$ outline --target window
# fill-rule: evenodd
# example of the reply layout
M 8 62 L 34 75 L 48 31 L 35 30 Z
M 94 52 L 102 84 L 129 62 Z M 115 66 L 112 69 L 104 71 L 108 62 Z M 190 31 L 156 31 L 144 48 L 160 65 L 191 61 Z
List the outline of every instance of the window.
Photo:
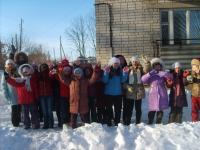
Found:
M 190 38 L 193 39 L 200 39 L 200 11 L 196 10 L 192 10 L 190 13 L 190 23 L 191 21 L 190 28 Z M 191 40 L 191 43 L 200 43 L 200 41 L 196 40 Z
M 183 44 L 200 44 L 200 10 L 188 10 L 178 9 L 176 10 L 162 10 L 161 13 L 161 30 L 162 44 L 166 45 L 167 44 L 179 44 L 180 42 Z M 192 39 L 190 40 L 184 40 L 186 39 Z M 170 43 L 169 41 L 170 38 Z

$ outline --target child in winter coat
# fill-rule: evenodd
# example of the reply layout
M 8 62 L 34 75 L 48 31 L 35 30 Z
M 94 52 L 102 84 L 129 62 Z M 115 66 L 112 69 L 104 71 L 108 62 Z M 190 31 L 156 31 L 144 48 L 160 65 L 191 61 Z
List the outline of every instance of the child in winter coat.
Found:
M 53 90 L 52 88 L 53 92 L 53 103 L 54 109 L 52 110 L 56 111 L 56 115 L 58 123 L 57 125 L 58 127 L 62 127 L 62 125 L 60 115 L 60 83 L 58 79 L 59 78 L 55 78 L 54 75 L 56 72 L 57 74 L 58 66 L 55 62 L 49 66 L 50 70 L 50 77 L 52 78 Z
M 198 58 L 191 60 L 192 72 L 192 74 L 187 77 L 187 79 L 191 84 L 192 82 L 192 121 L 195 122 L 200 120 L 199 112 L 200 110 L 200 59 Z M 185 73 L 188 75 L 189 73 L 190 72 Z
M 47 64 L 45 63 L 44 63 L 39 66 L 40 77 L 39 80 L 39 99 L 41 104 L 43 117 L 44 119 L 44 124 L 43 129 L 53 128 L 54 123 L 53 114 L 53 87 L 52 80 L 49 76 L 49 68 Z
M 151 63 L 153 70 L 146 74 L 142 76 L 142 81 L 145 85 L 146 84 L 150 85 L 148 103 L 149 107 L 149 111 L 148 116 L 149 122 L 147 123 L 151 124 L 153 123 L 155 114 L 157 113 L 156 123 L 158 123 L 158 124 L 162 122 L 163 112 L 163 110 L 168 108 L 168 96 L 166 87 L 166 83 L 171 84 L 172 81 L 170 80 L 172 79 L 169 73 L 163 71 L 164 65 L 163 61 L 159 58 L 155 58 L 151 60 Z
M 105 102 L 104 89 L 105 85 L 102 80 L 102 77 L 104 72 L 101 68 L 101 65 L 99 64 L 97 64 L 94 69 L 94 71 L 96 75 L 96 80 L 94 84 L 93 85 L 93 86 L 95 90 L 95 97 L 96 101 L 95 106 L 97 118 L 96 118 L 98 123 L 102 123 L 102 124 L 106 123 L 105 119 L 106 117 L 106 113 L 105 106 L 106 108 Z
M 32 122 L 32 128 L 36 129 L 40 127 L 39 121 L 38 118 L 38 114 L 37 109 L 35 104 L 37 99 L 38 99 L 38 95 L 37 82 L 38 82 L 34 74 L 34 71 L 31 65 L 27 64 L 24 64 L 19 67 L 18 71 L 21 77 L 22 78 L 13 78 L 9 77 L 7 73 L 5 73 L 5 78 L 9 84 L 10 84 L 15 87 L 17 87 L 18 95 L 18 103 L 22 105 L 24 118 L 24 123 L 25 129 L 29 129 Z M 31 120 L 29 114 L 29 112 L 31 115 Z
M 21 120 L 21 107 L 18 102 L 18 96 L 16 87 L 14 87 L 6 82 L 5 78 L 3 78 L 2 84 L 2 88 L 4 96 L 9 103 L 11 103 L 11 120 L 14 127 L 18 127 Z M 17 77 L 16 68 L 16 66 L 13 60 L 9 59 L 7 61 L 6 59 L 5 66 L 5 71 L 7 72 L 10 77 L 15 77 L 13 78 Z
M 68 60 L 64 59 L 66 60 L 62 60 L 60 64 L 58 66 L 58 79 L 60 83 L 60 111 L 61 125 L 70 123 L 70 114 L 69 107 L 70 92 L 69 85 L 71 81 L 72 70 L 72 66 L 70 66 Z
M 114 122 L 117 126 L 120 121 L 121 116 L 122 100 L 122 83 L 126 81 L 127 79 L 128 72 L 128 68 L 126 67 L 122 70 L 120 66 L 120 61 L 118 58 L 114 57 L 112 58 L 111 58 L 109 62 L 109 66 L 106 67 L 103 75 L 103 79 L 102 79 L 105 84 L 105 91 L 104 91 L 106 102 L 106 122 L 108 126 L 111 126 L 112 124 L 113 108 L 112 108 L 114 105 L 114 114 L 115 112 L 114 118 Z
M 88 100 L 89 110 L 89 116 L 90 122 L 96 122 L 97 120 L 96 104 L 95 91 L 96 93 L 95 87 L 95 83 L 94 83 L 90 85 L 89 84 L 88 92 L 88 96 L 89 100 L 88 98 L 89 102 Z M 88 79 L 90 79 L 92 77 L 93 71 L 94 71 L 92 66 L 91 64 L 87 64 L 87 65 L 84 69 L 84 76 Z
M 184 72 L 181 69 L 181 64 L 179 62 L 175 62 L 172 66 L 174 68 L 171 72 L 173 79 L 173 84 L 168 86 L 170 87 L 169 101 L 169 106 L 171 107 L 171 111 L 169 117 L 169 123 L 175 122 L 178 123 L 182 123 L 182 115 L 183 107 L 187 107 L 187 100 L 186 98 L 185 87 L 183 86 L 187 85 L 186 77 Z
M 129 70 L 128 79 L 126 83 L 125 85 L 124 83 L 125 91 L 125 98 L 123 102 L 123 122 L 125 125 L 129 125 L 131 122 L 131 118 L 134 105 L 135 103 L 136 117 L 136 124 L 139 124 L 141 120 L 142 110 L 141 111 L 142 100 L 145 96 L 145 90 L 143 85 L 141 81 L 141 78 L 144 73 L 143 74 L 143 69 L 137 57 L 133 56 L 131 59 L 131 64 L 133 65 L 129 67 Z
M 88 112 L 89 111 L 88 104 L 88 88 L 90 84 L 94 83 L 95 79 L 94 74 L 93 77 L 90 79 L 88 79 L 84 77 L 84 73 L 82 69 L 82 68 L 77 67 L 77 68 L 73 70 L 73 78 L 70 84 L 70 106 L 71 120 L 70 125 L 72 128 L 76 128 L 77 126 L 77 118 L 78 114 L 80 114 L 81 120 L 85 123 L 89 123 L 89 119 Z

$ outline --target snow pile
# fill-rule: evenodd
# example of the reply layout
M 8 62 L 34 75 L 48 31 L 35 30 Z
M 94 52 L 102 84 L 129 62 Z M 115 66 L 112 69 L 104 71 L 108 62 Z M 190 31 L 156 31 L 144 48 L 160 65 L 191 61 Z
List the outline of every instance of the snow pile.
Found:
M 120 150 L 124 149 L 147 150 L 145 149 L 154 150 L 159 149 L 173 150 L 180 149 L 195 150 L 199 149 L 200 145 L 200 134 L 200 123 L 195 123 L 185 122 L 182 124 L 154 125 L 150 126 L 143 123 L 137 126 L 133 124 L 128 127 L 121 124 L 117 127 L 108 128 L 107 126 L 103 126 L 99 124 L 94 123 L 74 130 L 67 128 L 63 130 L 25 130 L 21 128 L 15 129 L 11 127 L 0 127 L 0 149 L 3 150 L 17 149 L 24 150 L 49 150 L 53 149 L 64 150 L 70 150 L 74 149 L 83 150 L 109 150 L 113 149 Z
M 142 109 L 143 112 L 142 117 L 142 123 L 138 125 L 132 124 L 129 126 L 125 126 L 121 124 L 117 127 L 107 127 L 106 125 L 96 124 L 98 123 L 87 124 L 74 130 L 65 127 L 63 130 L 55 128 L 55 129 L 44 130 L 40 129 L 36 130 L 31 129 L 29 130 L 25 130 L 22 128 L 13 128 L 10 119 L 10 105 L 0 105 L 0 150 L 55 150 L 113 150 L 111 149 L 119 150 L 127 150 L 131 149 L 140 150 L 180 150 L 184 149 L 191 150 L 198 150 L 200 146 L 200 122 L 195 123 L 189 122 L 191 119 L 191 94 L 187 90 L 188 101 L 189 107 L 185 108 L 184 107 L 183 118 L 184 123 L 180 124 L 171 123 L 173 124 L 167 124 L 169 114 L 169 110 L 164 112 L 163 124 L 159 125 L 146 125 L 147 121 L 148 107 L 146 98 L 143 100 Z M 132 122 L 134 122 L 135 114 L 134 112 L 133 115 Z M 2 99 L 0 99 L 1 104 Z

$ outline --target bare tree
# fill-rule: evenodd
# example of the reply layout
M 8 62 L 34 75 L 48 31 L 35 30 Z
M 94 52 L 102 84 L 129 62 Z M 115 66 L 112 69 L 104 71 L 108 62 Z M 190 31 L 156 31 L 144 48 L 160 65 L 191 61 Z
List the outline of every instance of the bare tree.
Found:
M 84 17 L 80 17 L 76 19 L 72 22 L 72 23 L 70 27 L 66 30 L 66 34 L 69 39 L 72 43 L 75 49 L 79 54 L 79 56 L 86 57 L 86 44 L 88 36 L 87 34 L 87 30 L 85 22 L 86 21 L 82 18 Z
M 29 61 L 31 63 L 35 63 L 37 64 L 46 63 L 50 61 L 50 57 L 49 53 L 44 50 L 42 46 L 43 45 L 39 45 L 33 44 L 31 46 L 24 50 L 28 53 Z
M 94 12 L 88 16 L 87 25 L 88 39 L 90 47 L 92 50 L 93 55 L 95 56 L 96 52 L 96 23 L 95 14 Z

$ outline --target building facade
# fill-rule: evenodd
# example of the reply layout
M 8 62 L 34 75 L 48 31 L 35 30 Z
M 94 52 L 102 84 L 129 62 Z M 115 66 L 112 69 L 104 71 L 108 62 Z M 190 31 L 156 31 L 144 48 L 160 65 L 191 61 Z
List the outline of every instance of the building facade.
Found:
M 96 32 L 97 50 L 96 52 L 97 60 L 100 60 L 104 65 L 113 55 L 121 54 L 125 56 L 127 60 L 134 55 L 141 57 L 142 55 L 147 56 L 151 59 L 153 57 L 161 57 L 165 62 L 168 69 L 174 61 L 179 61 L 183 64 L 185 68 L 189 68 L 191 59 L 200 56 L 200 0 L 95 0 L 96 20 Z

